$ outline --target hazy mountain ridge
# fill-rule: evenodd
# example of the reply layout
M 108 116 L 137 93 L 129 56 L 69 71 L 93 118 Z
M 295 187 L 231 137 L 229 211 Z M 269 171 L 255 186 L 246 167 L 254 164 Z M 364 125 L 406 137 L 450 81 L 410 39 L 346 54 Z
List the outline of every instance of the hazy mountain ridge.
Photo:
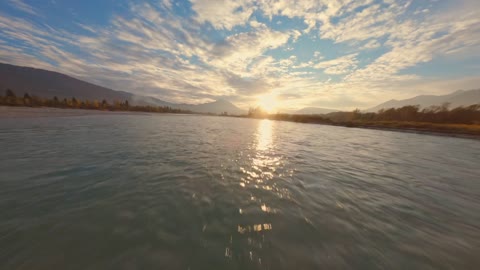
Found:
M 313 107 L 304 107 L 304 108 L 297 110 L 279 110 L 278 113 L 283 114 L 289 114 L 308 115 L 315 115 L 326 114 L 335 112 L 339 112 L 340 110 L 331 109 L 327 108 Z
M 117 100 L 126 100 L 133 101 L 133 94 L 121 91 L 117 91 L 89 83 L 66 75 L 61 73 L 27 67 L 22 67 L 6 64 L 0 64 L 0 86 L 2 90 L 9 88 L 19 95 L 26 93 L 46 98 L 51 98 L 55 96 L 59 98 L 70 98 L 75 97 L 79 99 L 87 99 L 92 100 L 97 99 L 105 99 L 110 101 Z
M 177 104 L 161 100 L 153 97 L 136 95 L 129 92 L 115 90 L 89 83 L 61 73 L 46 70 L 0 63 L 0 90 L 3 91 L 8 88 L 12 89 L 17 95 L 22 95 L 25 93 L 45 98 L 52 98 L 56 96 L 61 99 L 74 97 L 81 100 L 101 100 L 105 99 L 109 102 L 128 100 L 131 105 L 139 105 L 164 106 L 203 113 L 216 113 L 218 114 L 226 112 L 230 114 L 242 114 L 247 113 L 233 104 L 225 100 L 218 100 L 213 102 L 202 104 Z
M 334 112 L 338 112 L 340 110 L 331 109 L 327 108 L 311 107 L 306 107 L 296 111 L 295 110 L 295 114 L 326 114 Z
M 246 111 L 239 108 L 230 102 L 223 99 L 219 99 L 219 100 L 213 102 L 201 104 L 194 105 L 188 104 L 178 104 L 174 107 L 177 107 L 181 109 L 193 111 L 203 113 L 213 113 L 220 114 L 226 112 L 230 114 L 246 114 Z
M 450 94 L 444 95 L 420 95 L 412 98 L 401 100 L 396 100 L 394 99 L 380 104 L 376 106 L 366 110 L 366 111 L 371 112 L 376 112 L 382 109 L 397 108 L 409 105 L 418 105 L 423 108 L 435 105 L 441 105 L 444 103 L 450 103 L 451 108 L 462 106 L 466 106 L 480 103 L 480 89 L 474 89 L 472 90 L 459 90 Z

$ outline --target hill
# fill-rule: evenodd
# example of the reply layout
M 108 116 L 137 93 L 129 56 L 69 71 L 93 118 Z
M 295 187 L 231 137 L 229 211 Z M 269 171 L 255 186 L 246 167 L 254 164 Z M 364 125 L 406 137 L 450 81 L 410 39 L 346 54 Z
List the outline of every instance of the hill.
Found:
M 307 107 L 297 110 L 279 110 L 278 113 L 282 114 L 301 115 L 319 115 L 331 113 L 335 112 L 339 112 L 339 110 L 325 108 L 313 107 Z
M 394 99 L 378 105 L 365 111 L 372 112 L 376 112 L 382 109 L 394 108 L 398 108 L 409 105 L 418 105 L 422 108 L 428 107 L 434 105 L 441 105 L 444 103 L 450 103 L 450 107 L 453 108 L 461 106 L 466 106 L 480 103 L 480 89 L 476 89 L 472 90 L 460 90 L 447 95 L 442 95 L 438 96 L 434 95 L 422 95 L 407 99 L 401 100 L 396 100 Z
M 202 113 L 210 113 L 221 114 L 225 112 L 236 115 L 246 114 L 246 111 L 239 108 L 230 102 L 223 99 L 218 100 L 213 102 L 201 104 L 194 105 L 186 104 L 181 104 L 173 106 L 184 110 L 188 110 L 197 112 Z
M 324 108 L 312 107 L 305 107 L 307 108 L 303 108 L 294 112 L 294 114 L 326 114 L 334 112 L 338 112 L 338 110 Z
M 128 92 L 114 90 L 93 84 L 71 77 L 61 73 L 28 67 L 23 67 L 0 63 L 0 89 L 10 88 L 20 95 L 26 93 L 37 96 L 47 98 L 52 98 L 56 96 L 59 98 L 70 98 L 74 97 L 83 100 L 101 100 L 105 99 L 110 102 L 117 100 L 120 101 L 128 100 L 130 103 L 138 105 L 147 105 L 168 106 L 170 103 L 150 97 L 138 96 Z
M 22 95 L 25 93 L 36 96 L 46 98 L 52 98 L 56 95 L 59 99 L 75 97 L 80 100 L 106 100 L 111 103 L 115 101 L 123 101 L 128 100 L 130 104 L 135 105 L 165 106 L 202 113 L 214 113 L 219 114 L 225 112 L 232 114 L 242 114 L 247 113 L 226 100 L 219 100 L 208 103 L 195 105 L 191 104 L 179 104 L 167 102 L 153 97 L 137 95 L 129 92 L 115 90 L 89 83 L 61 73 L 46 70 L 0 63 L 0 90 L 3 91 L 8 88 L 13 90 L 18 95 Z

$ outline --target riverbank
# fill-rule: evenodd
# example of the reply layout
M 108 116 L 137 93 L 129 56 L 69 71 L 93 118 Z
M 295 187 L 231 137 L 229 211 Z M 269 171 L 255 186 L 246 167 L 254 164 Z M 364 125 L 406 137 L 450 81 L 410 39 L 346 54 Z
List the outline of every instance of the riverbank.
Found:
M 452 124 L 442 124 L 418 122 L 404 122 L 382 121 L 369 122 L 364 121 L 335 122 L 325 119 L 316 117 L 308 118 L 302 117 L 303 118 L 280 119 L 273 115 L 267 118 L 273 120 L 301 123 L 318 124 L 358 128 L 374 129 L 400 132 L 404 132 L 435 135 L 467 138 L 480 139 L 480 125 Z M 81 109 L 58 108 L 46 107 L 38 107 L 0 106 L 0 119 L 5 118 L 22 118 L 45 117 L 60 117 L 83 116 L 107 114 L 118 115 L 138 115 L 151 114 L 146 112 L 126 111 L 113 111 L 103 110 Z M 235 117 L 250 118 L 246 116 L 232 116 Z M 309 122 L 304 120 L 309 119 Z
M 448 136 L 454 137 L 471 138 L 480 139 L 480 125 L 452 124 L 442 124 L 418 122 L 393 122 L 384 121 L 380 122 L 352 122 L 333 124 L 335 125 L 358 128 L 363 128 L 385 130 L 404 132 L 426 134 Z
M 271 115 L 264 118 L 271 120 L 310 124 L 316 124 L 347 127 L 352 128 L 359 128 L 383 130 L 412 133 L 436 135 L 443 136 L 467 138 L 480 139 L 480 124 L 473 124 L 469 125 L 465 124 L 431 123 L 425 122 L 418 122 L 382 121 L 335 121 L 317 116 L 304 116 L 290 115 L 287 117 L 276 115 Z
M 87 109 L 54 108 L 50 107 L 40 107 L 0 106 L 0 118 L 22 118 L 45 117 L 59 117 L 82 116 L 108 114 L 122 115 L 123 114 L 148 114 L 141 112 L 117 111 L 91 110 Z

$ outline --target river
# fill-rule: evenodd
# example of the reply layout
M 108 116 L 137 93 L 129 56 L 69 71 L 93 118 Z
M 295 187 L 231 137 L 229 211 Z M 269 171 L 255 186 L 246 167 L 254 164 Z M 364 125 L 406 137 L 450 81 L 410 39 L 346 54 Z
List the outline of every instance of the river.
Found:
M 326 269 L 476 269 L 480 264 L 480 142 L 476 140 L 397 132 L 236 118 L 187 115 L 146 114 L 101 114 L 42 117 L 0 117 L 0 269 Z

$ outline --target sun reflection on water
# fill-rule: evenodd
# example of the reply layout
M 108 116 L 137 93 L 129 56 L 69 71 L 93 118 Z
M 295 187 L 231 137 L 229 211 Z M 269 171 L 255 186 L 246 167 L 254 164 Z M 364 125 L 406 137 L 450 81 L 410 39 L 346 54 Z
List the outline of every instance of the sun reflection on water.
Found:
M 256 150 L 259 151 L 264 151 L 268 150 L 272 147 L 273 143 L 272 133 L 273 121 L 266 119 L 262 119 L 264 120 L 261 120 L 258 126 L 257 133 L 257 139 Z
M 265 119 L 258 122 L 257 129 L 251 150 L 254 152 L 250 155 L 249 163 L 241 167 L 240 170 L 243 175 L 240 180 L 239 184 L 242 188 L 262 190 L 271 192 L 281 198 L 289 198 L 289 192 L 284 188 L 280 188 L 277 183 L 273 181 L 275 177 L 282 177 L 286 175 L 283 171 L 284 162 L 282 156 L 278 155 L 276 151 L 274 128 L 275 128 L 275 122 L 267 119 Z M 275 213 L 274 209 L 270 209 L 265 212 L 265 207 L 261 207 L 264 212 Z M 262 198 L 258 198 L 257 202 L 262 203 Z
M 249 158 L 247 163 L 242 163 L 239 169 L 241 174 L 239 185 L 250 193 L 238 208 L 239 214 L 249 222 L 237 224 L 235 240 L 245 243 L 251 249 L 247 251 L 238 251 L 234 249 L 232 245 L 228 245 L 224 256 L 233 259 L 232 253 L 239 254 L 248 254 L 249 259 L 261 264 L 262 259 L 260 255 L 266 241 L 268 241 L 268 235 L 273 229 L 274 224 L 271 223 L 272 215 L 276 215 L 281 214 L 279 207 L 274 198 L 290 198 L 289 190 L 281 186 L 281 178 L 288 173 L 285 172 L 283 157 L 276 152 L 275 135 L 275 122 L 270 120 L 265 119 L 258 122 L 256 132 L 249 150 Z M 258 219 L 252 220 L 252 215 L 255 216 L 261 215 L 262 217 Z
M 265 224 L 258 224 L 248 225 L 244 226 L 238 225 L 237 229 L 238 233 L 243 234 L 250 232 L 256 232 L 267 231 L 272 230 L 272 224 L 268 223 L 263 223 Z

